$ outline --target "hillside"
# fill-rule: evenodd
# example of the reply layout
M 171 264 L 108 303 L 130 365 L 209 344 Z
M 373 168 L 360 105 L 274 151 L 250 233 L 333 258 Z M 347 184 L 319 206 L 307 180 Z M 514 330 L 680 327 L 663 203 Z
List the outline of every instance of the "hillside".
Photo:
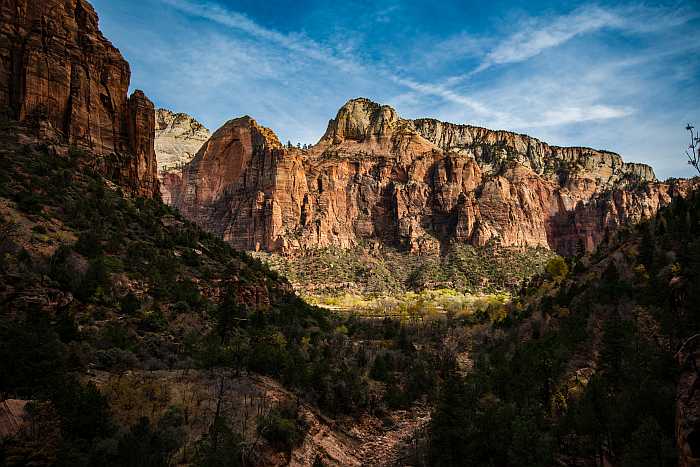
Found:
M 574 259 L 571 272 L 564 263 L 543 276 L 533 278 L 494 323 L 498 333 L 485 336 L 473 371 L 465 377 L 456 371 L 447 383 L 432 422 L 431 465 L 602 465 L 696 465 L 700 454 L 697 443 L 698 391 L 697 359 L 700 355 L 697 337 L 700 326 L 698 303 L 700 287 L 700 197 L 696 192 L 686 200 L 681 198 L 637 226 L 626 227 L 600 246 L 593 256 Z
M 24 125 L 7 120 L 2 123 L 0 210 L 0 355 L 0 465 L 131 465 L 145 456 L 148 465 L 285 465 L 292 460 L 299 465 L 348 465 L 385 464 L 415 451 L 410 442 L 416 431 L 424 430 L 445 370 L 442 362 L 448 348 L 465 349 L 469 342 L 462 328 L 476 309 L 490 304 L 457 304 L 460 317 L 448 319 L 420 306 L 401 319 L 363 320 L 351 314 L 339 316 L 309 306 L 295 296 L 289 283 L 254 259 L 205 232 L 157 199 L 133 197 L 93 168 L 94 155 L 79 149 L 46 144 Z

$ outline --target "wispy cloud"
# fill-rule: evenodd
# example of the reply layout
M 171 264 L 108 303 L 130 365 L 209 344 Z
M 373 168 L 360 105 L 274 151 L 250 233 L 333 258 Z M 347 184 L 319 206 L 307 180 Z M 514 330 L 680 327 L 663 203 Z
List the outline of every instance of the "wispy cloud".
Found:
M 436 96 L 455 104 L 463 106 L 481 116 L 496 118 L 506 118 L 502 112 L 495 111 L 477 100 L 460 94 L 446 87 L 440 85 L 421 83 L 408 78 L 402 78 L 394 76 L 393 80 L 397 83 L 413 91 L 426 95 Z
M 497 65 L 522 62 L 538 55 L 549 49 L 558 47 L 577 37 L 606 29 L 612 29 L 636 33 L 651 32 L 679 26 L 699 17 L 700 12 L 686 9 L 670 9 L 659 7 L 649 7 L 641 4 L 618 7 L 602 7 L 598 5 L 588 5 L 580 7 L 567 14 L 553 16 L 526 18 L 514 26 L 515 32 L 505 38 L 489 51 L 473 73 L 477 73 Z
M 123 16 L 106 31 L 131 61 L 135 85 L 145 88 L 157 103 L 194 114 L 213 129 L 235 115 L 250 114 L 275 130 L 282 139 L 312 144 L 324 132 L 328 120 L 349 97 L 365 96 L 394 106 L 406 118 L 428 117 L 526 133 L 557 145 L 587 145 L 621 152 L 626 159 L 652 162 L 661 176 L 685 174 L 685 165 L 673 166 L 673 155 L 683 150 L 681 141 L 675 148 L 677 124 L 680 142 L 685 121 L 698 121 L 697 104 L 700 100 L 700 23 L 698 14 L 679 4 L 621 3 L 604 2 L 568 10 L 564 7 L 517 16 L 507 9 L 498 13 L 499 20 L 485 16 L 471 21 L 468 15 L 447 28 L 442 18 L 432 22 L 417 14 L 413 2 L 390 0 L 374 10 L 363 0 L 353 0 L 341 10 L 334 5 L 314 6 L 286 22 L 288 30 L 280 31 L 255 14 L 255 9 L 234 10 L 227 0 L 144 0 L 137 17 L 131 0 L 93 0 L 107 29 L 116 10 Z M 458 0 L 445 0 L 457 14 L 466 7 Z
M 369 66 L 347 57 L 338 56 L 335 48 L 330 47 L 301 36 L 284 34 L 262 26 L 249 18 L 237 12 L 224 9 L 217 4 L 209 3 L 199 3 L 195 4 L 187 0 L 160 0 L 163 2 L 185 13 L 215 22 L 223 26 L 244 32 L 260 39 L 266 40 L 294 52 L 302 54 L 308 58 L 342 69 L 343 71 L 355 73 L 370 72 L 375 73 L 384 79 L 389 80 L 422 94 L 440 97 L 454 103 L 464 105 L 480 115 L 496 116 L 498 113 L 473 99 L 441 86 L 419 82 L 415 80 L 400 77 L 381 64 L 373 64 Z M 399 7 L 393 5 L 377 13 L 381 17 L 385 17 Z
M 620 18 L 615 12 L 595 6 L 588 6 L 577 9 L 570 14 L 551 18 L 545 23 L 542 19 L 528 19 L 516 27 L 517 31 L 509 37 L 504 40 L 488 53 L 475 72 L 480 72 L 495 65 L 520 62 L 538 55 L 544 51 L 560 45 L 579 35 L 598 30 L 602 28 L 618 26 L 621 22 Z
M 477 99 L 458 92 L 449 80 L 444 84 L 427 83 L 399 75 L 380 63 L 364 64 L 350 57 L 352 51 L 347 50 L 341 55 L 337 52 L 337 48 L 325 45 L 298 34 L 284 34 L 261 25 L 241 13 L 225 9 L 214 3 L 193 3 L 188 0 L 160 0 L 168 5 L 187 14 L 212 21 L 227 28 L 231 28 L 308 58 L 339 69 L 345 72 L 358 74 L 371 72 L 383 79 L 391 81 L 421 95 L 438 97 L 449 103 L 461 106 L 470 111 L 473 119 L 486 122 L 497 122 L 510 127 L 539 126 L 552 126 L 585 121 L 610 119 L 628 115 L 633 111 L 601 104 L 563 107 L 545 110 L 535 122 L 519 120 L 517 116 L 497 110 Z M 479 69 L 483 69 L 494 64 L 521 61 L 536 55 L 548 48 L 552 48 L 579 34 L 608 25 L 619 23 L 619 18 L 607 10 L 589 7 L 561 17 L 545 28 L 533 21 L 529 21 L 524 27 L 489 53 Z M 479 43 L 465 34 L 458 40 L 454 38 L 442 45 L 453 47 L 458 44 L 474 47 Z M 388 12 L 395 11 L 396 5 L 389 7 Z M 380 10 L 380 16 L 388 14 L 385 10 Z
M 190 15 L 206 19 L 227 27 L 239 30 L 261 39 L 269 41 L 285 48 L 290 51 L 303 54 L 306 56 L 339 68 L 345 71 L 357 71 L 357 65 L 353 60 L 337 56 L 332 50 L 312 40 L 301 35 L 284 34 L 262 26 L 241 13 L 225 9 L 218 5 L 213 3 L 202 2 L 194 3 L 187 0 L 162 0 L 162 2 Z

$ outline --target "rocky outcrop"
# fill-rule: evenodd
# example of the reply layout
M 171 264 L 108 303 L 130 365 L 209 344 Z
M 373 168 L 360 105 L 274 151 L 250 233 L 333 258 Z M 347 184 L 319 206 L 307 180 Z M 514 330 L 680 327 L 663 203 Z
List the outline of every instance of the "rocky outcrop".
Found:
M 272 131 L 261 126 L 248 116 L 229 121 L 212 135 L 189 164 L 185 166 L 179 174 L 171 172 L 163 176 L 163 199 L 178 207 L 184 215 L 210 230 L 223 235 L 225 231 L 235 232 L 236 240 L 234 244 L 255 247 L 256 240 L 261 242 L 267 237 L 265 225 L 269 225 L 269 213 L 264 214 L 265 204 L 258 206 L 261 190 L 274 186 L 275 174 L 272 161 L 285 154 L 279 141 Z M 262 194 L 263 202 L 266 195 Z M 225 222 L 220 216 L 226 217 Z
M 319 143 L 308 150 L 282 148 L 274 134 L 247 117 L 230 121 L 214 135 L 182 173 L 163 180 L 164 197 L 188 216 L 241 249 L 291 252 L 327 246 L 392 245 L 416 253 L 438 253 L 452 242 L 484 245 L 493 241 L 505 246 L 540 246 L 571 254 L 580 244 L 591 250 L 609 231 L 624 223 L 641 220 L 689 189 L 691 181 L 657 182 L 652 169 L 644 164 L 626 164 L 618 154 L 586 148 L 554 147 L 525 135 L 428 120 L 404 120 L 392 108 L 363 99 L 354 99 L 341 108 Z
M 202 146 L 211 136 L 209 130 L 191 116 L 183 113 L 175 113 L 165 108 L 156 110 L 155 147 L 159 173 L 168 172 L 178 170 L 192 160 Z
M 152 197 L 159 193 L 153 145 L 154 133 L 154 106 L 139 90 L 127 99 L 131 69 L 120 53 L 99 31 L 97 15 L 91 5 L 83 0 L 9 0 L 0 3 L 0 111 L 5 111 L 12 118 L 35 126 L 39 132 L 47 138 L 57 138 L 71 145 L 87 149 L 96 156 L 109 156 L 109 163 L 98 164 L 133 194 Z
M 27 424 L 27 418 L 28 416 L 26 408 L 28 401 L 24 400 L 7 399 L 0 402 L 0 440 L 13 436 L 23 429 Z

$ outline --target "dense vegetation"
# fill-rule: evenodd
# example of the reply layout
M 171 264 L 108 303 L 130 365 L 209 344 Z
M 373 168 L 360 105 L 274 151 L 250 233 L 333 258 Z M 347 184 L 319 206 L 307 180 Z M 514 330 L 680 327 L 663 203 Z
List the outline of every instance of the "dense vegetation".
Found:
M 673 357 L 686 339 L 700 329 L 700 198 L 697 194 L 687 200 L 679 199 L 640 226 L 624 229 L 603 244 L 592 258 L 574 258 L 570 274 L 567 267 L 551 267 L 547 276 L 533 278 L 509 306 L 507 316 L 495 326 L 504 332 L 482 347 L 473 371 L 465 376 L 453 371 L 441 392 L 432 425 L 430 454 L 432 465 L 505 465 L 534 466 L 559 464 L 576 465 L 675 466 L 674 416 L 679 368 Z
M 375 252 L 361 246 L 351 249 L 328 248 L 309 251 L 292 258 L 266 253 L 255 253 L 258 257 L 293 283 L 309 297 L 339 296 L 349 293 L 365 297 L 392 296 L 441 288 L 470 293 L 494 293 L 513 290 L 522 280 L 542 271 L 544 266 L 554 255 L 551 251 L 541 248 L 507 248 L 492 244 L 482 247 L 453 243 L 445 254 L 423 255 L 407 254 L 387 247 Z
M 403 323 L 394 319 L 366 321 L 350 316 L 336 316 L 307 305 L 293 294 L 287 282 L 258 261 L 237 251 L 191 224 L 159 201 L 132 198 L 94 172 L 92 156 L 74 149 L 64 156 L 45 144 L 12 144 L 0 150 L 0 277 L 0 400 L 27 399 L 32 429 L 0 443 L 0 465 L 167 465 L 176 459 L 202 465 L 232 465 L 247 462 L 245 434 L 236 432 L 218 412 L 205 432 L 186 451 L 187 413 L 175 405 L 145 412 L 147 416 L 133 417 L 112 398 L 119 392 L 138 390 L 127 382 L 131 371 L 172 371 L 180 369 L 229 369 L 228 377 L 251 372 L 273 376 L 329 416 L 357 415 L 362 412 L 377 413 L 433 398 L 443 377 L 446 352 L 444 338 L 458 323 L 440 319 Z M 299 440 L 303 426 L 293 408 L 273 408 L 258 420 L 259 434 L 273 448 L 288 452 Z M 92 383 L 95 370 L 118 378 L 104 388 Z M 141 390 L 140 398 L 160 400 L 158 386 Z M 457 335 L 451 345 L 465 345 Z

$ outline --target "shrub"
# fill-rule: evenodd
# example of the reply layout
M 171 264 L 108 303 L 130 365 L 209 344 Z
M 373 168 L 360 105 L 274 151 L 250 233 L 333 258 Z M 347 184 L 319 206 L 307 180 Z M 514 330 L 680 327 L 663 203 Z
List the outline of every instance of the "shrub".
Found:
M 22 211 L 31 214 L 38 214 L 42 212 L 43 204 L 41 198 L 36 195 L 32 192 L 27 191 L 19 193 L 16 197 L 17 207 Z
M 208 432 L 204 434 L 196 444 L 193 459 L 193 465 L 200 467 L 237 467 L 243 465 L 242 458 L 242 447 L 244 439 L 240 434 L 232 431 L 223 417 L 217 417 L 210 427 Z
M 569 269 L 565 259 L 559 256 L 556 256 L 548 261 L 546 265 L 545 269 L 550 278 L 556 282 L 559 282 L 564 279 L 568 275 Z
M 139 329 L 143 331 L 152 332 L 156 332 L 164 330 L 167 326 L 167 321 L 163 313 L 159 308 L 157 310 L 145 313 L 144 317 L 139 324 Z
M 258 430 L 259 434 L 267 439 L 271 444 L 277 448 L 285 451 L 289 451 L 302 440 L 302 434 L 297 424 L 296 406 L 291 405 L 281 406 L 270 411 L 268 415 L 259 420 L 258 425 Z
M 94 230 L 90 229 L 81 233 L 78 240 L 74 246 L 75 251 L 89 258 L 94 258 L 102 253 L 102 248 L 100 235 Z
M 136 313 L 140 309 L 141 303 L 137 296 L 131 291 L 121 298 L 120 307 L 122 313 L 130 315 Z

